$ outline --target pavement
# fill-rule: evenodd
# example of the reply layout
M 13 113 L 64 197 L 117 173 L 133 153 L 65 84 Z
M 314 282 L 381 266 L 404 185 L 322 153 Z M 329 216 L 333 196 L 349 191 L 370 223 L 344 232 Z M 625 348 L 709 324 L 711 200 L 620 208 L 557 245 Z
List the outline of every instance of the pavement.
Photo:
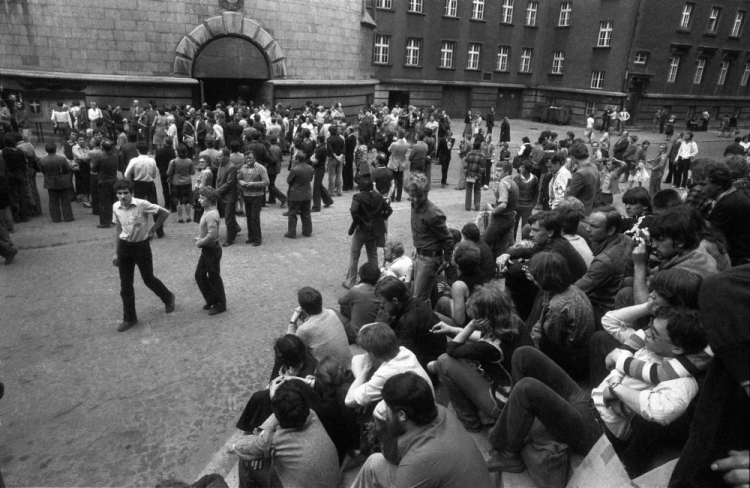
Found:
M 6 384 L 6 395 L 0 402 L 0 467 L 7 486 L 153 486 L 158 480 L 170 477 L 193 482 L 211 462 L 226 475 L 234 461 L 220 454 L 229 438 L 236 433 L 235 421 L 253 391 L 265 385 L 270 375 L 273 339 L 284 334 L 300 286 L 310 285 L 322 291 L 325 307 L 333 307 L 344 291 L 340 284 L 346 273 L 351 242 L 346 232 L 350 222 L 349 207 L 352 191 L 336 198 L 334 206 L 314 215 L 312 238 L 284 239 L 287 221 L 278 205 L 262 211 L 263 246 L 244 245 L 246 223 L 239 217 L 243 231 L 236 244 L 223 250 L 222 271 L 228 299 L 228 312 L 212 317 L 207 316 L 193 274 L 200 253 L 193 245 L 197 224 L 178 224 L 173 214 L 166 225 L 166 238 L 152 241 L 155 274 L 177 295 L 176 312 L 166 315 L 162 303 L 136 278 L 135 283 L 139 325 L 124 333 L 115 332 L 121 317 L 118 274 L 112 263 L 114 230 L 97 229 L 98 218 L 79 204 L 74 204 L 75 222 L 53 224 L 48 217 L 46 192 L 37 176 L 45 215 L 17 225 L 12 238 L 20 251 L 12 266 L 0 266 L 0 380 Z M 452 190 L 458 178 L 458 158 L 455 150 L 447 188 L 440 189 L 438 171 L 433 170 L 433 190 L 429 197 L 447 214 L 449 226 L 459 228 L 477 216 L 463 210 L 463 192 Z M 412 251 L 408 201 L 396 203 L 389 224 L 390 237 L 402 239 L 408 252 Z M 528 134 L 532 140 L 547 127 L 564 137 L 568 129 L 582 135 L 582 127 L 556 126 L 514 119 L 511 123 L 513 142 Z M 720 156 L 729 141 L 712 132 L 695 134 L 702 155 Z M 640 131 L 640 139 L 661 140 L 658 135 Z M 482 198 L 491 200 L 491 192 L 485 191 Z

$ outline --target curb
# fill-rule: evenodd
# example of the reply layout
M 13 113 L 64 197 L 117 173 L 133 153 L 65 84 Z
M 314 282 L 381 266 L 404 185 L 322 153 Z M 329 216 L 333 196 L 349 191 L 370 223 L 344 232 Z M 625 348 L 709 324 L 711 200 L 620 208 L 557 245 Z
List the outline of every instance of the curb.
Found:
M 229 450 L 234 443 L 244 434 L 241 431 L 237 431 L 236 433 L 229 437 L 225 443 L 211 458 L 211 459 L 199 474 L 197 479 L 209 474 L 217 473 L 226 478 L 233 469 L 238 464 L 238 457 L 234 454 L 230 454 Z

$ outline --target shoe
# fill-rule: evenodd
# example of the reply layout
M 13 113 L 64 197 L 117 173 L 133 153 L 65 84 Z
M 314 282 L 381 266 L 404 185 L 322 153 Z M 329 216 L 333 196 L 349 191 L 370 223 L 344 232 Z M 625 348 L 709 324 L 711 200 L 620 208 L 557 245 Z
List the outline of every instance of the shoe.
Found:
M 285 201 L 281 203 L 280 208 L 287 208 L 287 202 Z
M 321 212 L 321 209 L 317 208 L 315 209 L 311 209 L 311 213 Z
M 284 237 L 292 239 L 295 239 L 296 237 L 296 236 L 289 233 L 285 233 L 284 236 Z
M 17 249 L 13 254 L 6 258 L 4 262 L 4 265 L 8 265 L 12 263 L 18 253 Z
M 301 234 L 304 236 L 302 237 L 307 237 L 307 238 L 311 237 L 311 234 L 303 234 L 305 233 Z
M 174 312 L 175 308 L 175 295 L 172 293 L 170 293 L 170 301 L 166 304 L 165 305 L 165 311 L 166 313 L 170 313 Z
M 202 307 L 204 311 L 205 310 L 209 310 L 213 308 L 213 304 L 209 304 L 207 303 Z
M 226 309 L 220 309 L 212 308 L 208 313 L 209 317 L 210 316 L 222 313 L 226 311 Z
M 441 184 L 441 188 L 445 188 L 450 185 L 442 183 Z
M 95 227 L 99 228 L 110 228 L 110 225 L 108 224 L 100 224 Z
M 342 195 L 342 193 L 337 193 L 336 195 L 337 197 L 341 197 Z
M 232 245 L 233 243 L 234 245 L 234 241 L 227 241 L 222 244 L 223 247 L 228 247 Z
M 261 246 L 262 243 L 260 242 L 254 242 L 253 245 L 255 247 Z
M 91 204 L 89 202 L 83 201 L 82 203 L 85 208 L 92 208 Z
M 287 217 L 291 214 L 290 213 L 288 210 L 287 212 L 283 212 L 282 215 L 283 216 Z
M 245 242 L 245 244 L 251 244 L 254 242 L 250 239 L 246 239 Z
M 325 203 L 324 208 L 330 208 L 333 204 L 333 202 L 332 202 L 328 204 L 326 204 Z
M 189 219 L 188 217 L 186 220 L 187 223 L 190 223 L 191 221 L 190 217 Z
M 118 333 L 119 332 L 124 332 L 138 323 L 137 321 L 123 321 L 117 328 Z
M 492 449 L 489 454 L 489 458 L 487 461 L 488 470 L 491 472 L 497 472 L 522 473 L 526 468 L 520 455 L 521 454 L 514 454 L 503 451 Z
M 186 222 L 182 219 L 178 219 L 177 222 L 182 224 Z

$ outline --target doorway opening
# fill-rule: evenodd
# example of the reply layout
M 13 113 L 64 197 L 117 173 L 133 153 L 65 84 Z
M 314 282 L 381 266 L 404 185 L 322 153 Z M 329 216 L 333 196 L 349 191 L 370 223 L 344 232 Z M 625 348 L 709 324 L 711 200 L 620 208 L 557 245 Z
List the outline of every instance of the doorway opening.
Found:
M 392 108 L 398 103 L 400 107 L 405 108 L 409 106 L 410 100 L 410 92 L 406 91 L 393 90 L 388 92 L 388 106 Z
M 227 103 L 231 100 L 238 102 L 240 99 L 246 102 L 252 102 L 257 105 L 261 103 L 261 94 L 263 90 L 264 80 L 225 78 L 207 78 L 200 79 L 202 92 L 201 97 L 203 103 L 207 103 L 213 107 L 218 102 Z

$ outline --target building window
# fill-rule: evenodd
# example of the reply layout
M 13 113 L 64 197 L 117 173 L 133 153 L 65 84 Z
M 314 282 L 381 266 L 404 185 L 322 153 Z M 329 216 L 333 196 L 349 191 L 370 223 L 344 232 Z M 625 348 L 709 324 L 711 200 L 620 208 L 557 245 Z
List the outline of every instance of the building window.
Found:
M 595 116 L 597 110 L 596 106 L 596 102 L 588 101 L 586 102 L 585 111 L 585 115 L 590 115 Z
M 456 17 L 457 15 L 458 0 L 446 0 L 445 7 L 445 11 L 444 15 L 448 17 Z
M 553 74 L 563 74 L 564 52 L 558 51 L 559 52 L 554 52 L 553 56 L 552 71 Z
M 706 31 L 710 33 L 716 33 L 718 26 L 718 22 L 721 9 L 717 7 L 712 7 L 707 24 Z
M 513 12 L 514 6 L 514 0 L 503 0 L 501 15 L 501 23 L 510 24 L 512 23 Z
M 648 57 L 648 53 L 643 51 L 637 51 L 635 55 L 634 64 L 639 64 L 643 65 L 647 63 Z
M 572 2 L 562 2 L 560 6 L 560 10 L 558 26 L 565 27 L 570 26 L 570 22 L 572 7 Z
M 597 43 L 597 47 L 610 47 L 613 27 L 613 21 L 605 21 L 600 23 L 600 28 Z
M 453 68 L 453 63 L 455 46 L 455 42 L 449 41 L 442 41 L 441 49 L 440 68 Z
M 508 71 L 509 55 L 510 50 L 509 46 L 499 46 L 498 49 L 496 68 L 497 71 Z
M 420 66 L 420 55 L 422 40 L 414 38 L 407 39 L 406 52 L 406 66 Z
M 468 54 L 467 69 L 479 69 L 479 60 L 481 49 L 481 45 L 477 43 L 470 43 L 469 46 Z
M 483 20 L 484 16 L 484 10 L 485 4 L 484 0 L 473 0 L 472 5 L 472 20 Z
M 590 88 L 599 89 L 603 88 L 604 77 L 605 71 L 598 71 L 594 70 L 596 71 L 592 71 L 591 82 Z
M 719 77 L 717 83 L 719 85 L 724 85 L 726 80 L 727 74 L 729 69 L 730 63 L 729 61 L 723 61 L 721 65 Z
M 733 37 L 739 37 L 741 33 L 744 19 L 745 13 L 744 11 L 738 11 L 735 18 L 730 36 Z
M 536 21 L 538 9 L 538 2 L 529 2 L 527 6 L 526 17 L 526 21 L 525 25 L 530 26 L 536 26 Z
M 741 81 L 740 86 L 746 86 L 748 83 L 749 78 L 750 80 L 750 61 L 747 61 L 744 66 L 744 70 Z
M 388 64 L 389 62 L 390 40 L 390 36 L 378 35 L 375 36 L 374 53 L 373 62 L 376 64 Z
M 694 84 L 700 84 L 702 81 L 703 74 L 705 69 L 706 59 L 704 58 L 700 58 L 702 59 L 698 59 L 694 78 Z
M 392 0 L 376 0 L 376 8 L 381 9 L 392 9 Z
M 520 72 L 527 73 L 531 73 L 531 61 L 533 49 L 529 48 L 523 48 L 521 56 Z
M 423 0 L 409 0 L 409 10 L 407 11 L 414 13 L 422 13 L 423 11 Z
M 680 23 L 680 29 L 688 29 L 690 26 L 691 17 L 693 8 L 693 3 L 686 3 L 683 8 Z
M 679 66 L 680 58 L 675 56 L 670 58 L 670 62 L 667 80 L 667 82 L 673 83 L 675 82 Z

